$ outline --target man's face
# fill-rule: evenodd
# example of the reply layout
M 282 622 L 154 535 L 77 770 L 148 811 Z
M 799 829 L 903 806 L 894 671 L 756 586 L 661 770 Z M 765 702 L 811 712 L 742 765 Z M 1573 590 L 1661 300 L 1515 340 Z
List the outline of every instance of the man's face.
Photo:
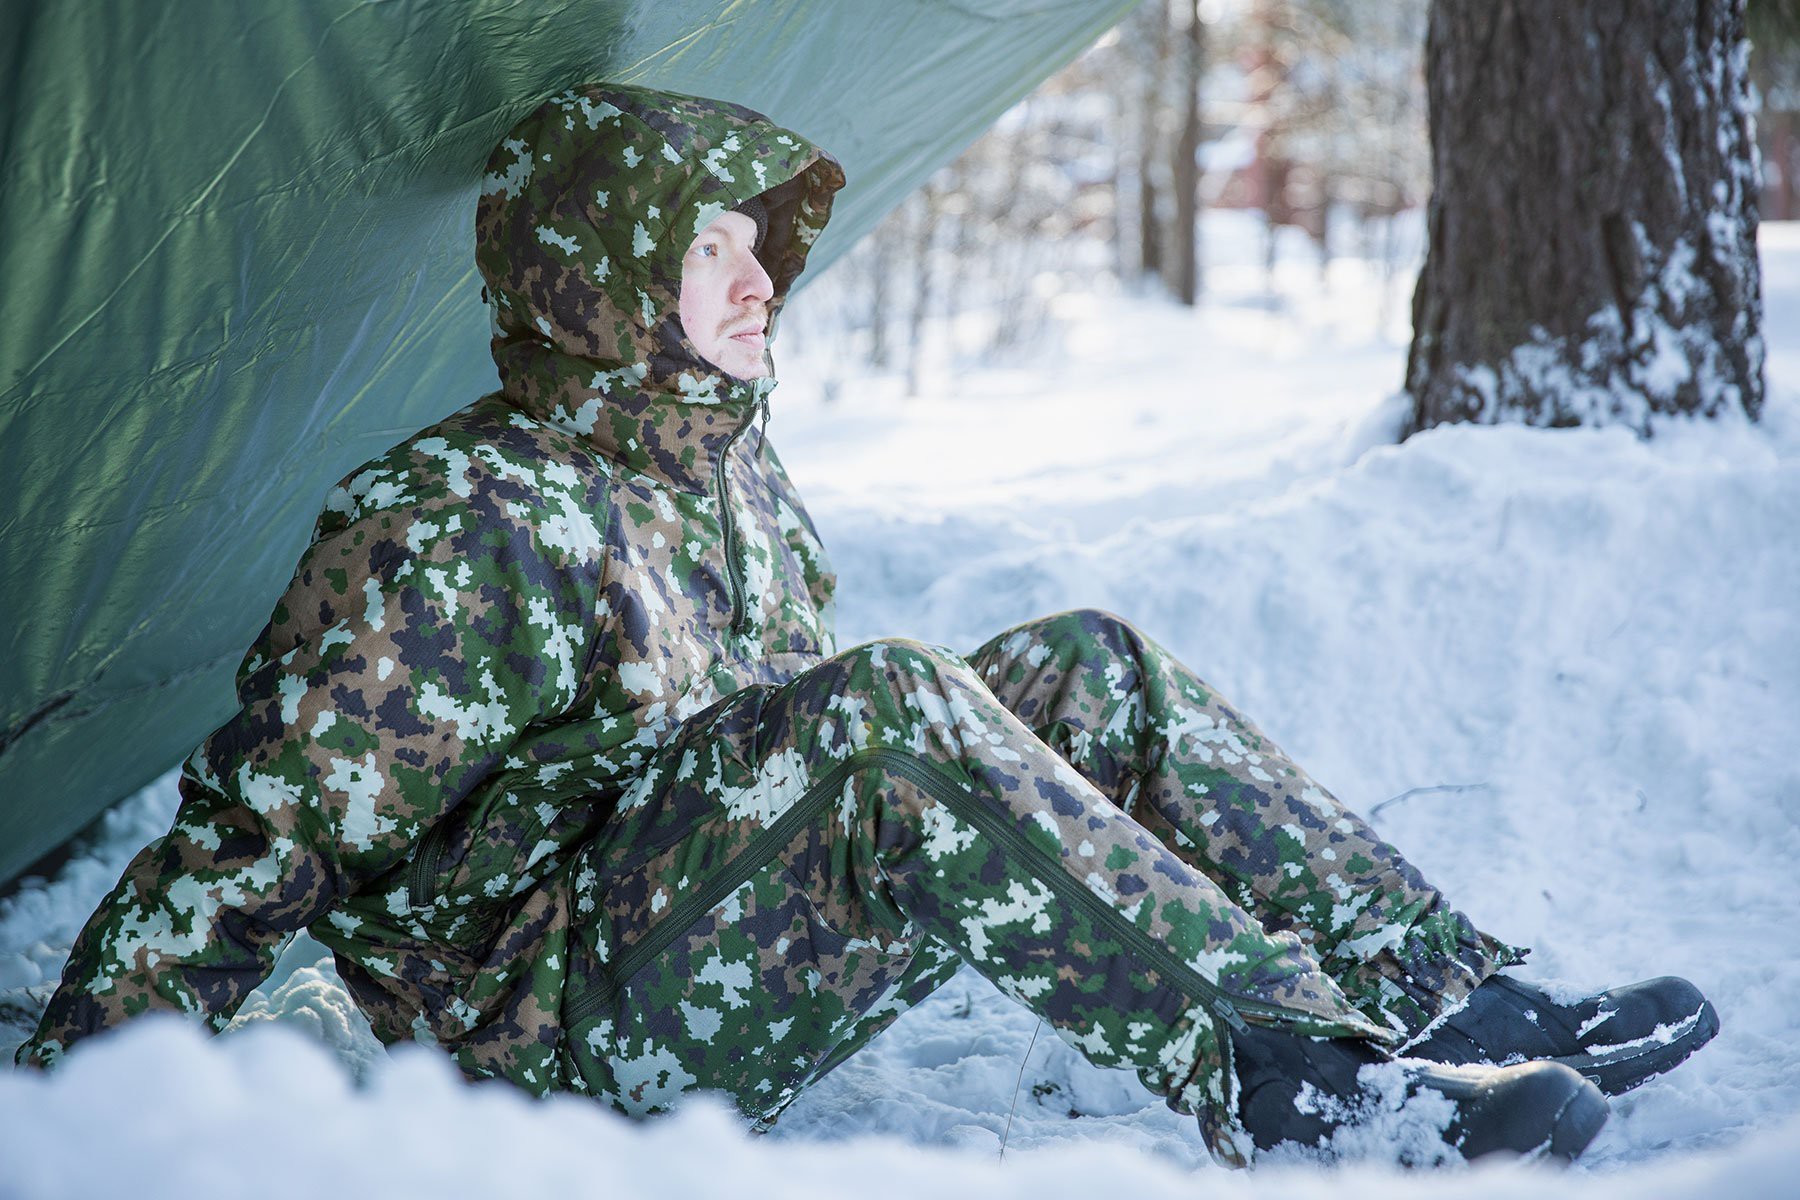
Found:
M 771 280 L 753 253 L 757 225 L 749 216 L 733 211 L 722 214 L 697 235 L 683 258 L 679 313 L 683 329 L 704 358 L 724 372 L 740 379 L 754 379 L 770 373 L 765 351 L 768 303 L 773 293 Z

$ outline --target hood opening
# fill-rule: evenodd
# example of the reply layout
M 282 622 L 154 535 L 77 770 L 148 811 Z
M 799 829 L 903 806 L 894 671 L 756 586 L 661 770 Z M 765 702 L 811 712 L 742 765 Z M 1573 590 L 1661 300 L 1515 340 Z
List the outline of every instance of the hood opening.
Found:
M 790 258 L 808 177 L 804 174 L 759 194 L 767 216 L 767 229 L 757 256 L 772 281 L 775 297 L 772 303 L 783 302 L 804 266 L 804 254 Z
M 554 95 L 516 125 L 490 158 L 477 211 L 477 261 L 490 295 L 493 353 L 507 402 L 596 445 L 609 456 L 672 479 L 689 481 L 760 400 L 767 383 L 736 379 L 701 357 L 678 320 L 681 262 L 697 231 L 745 199 L 763 197 L 769 229 L 759 256 L 770 275 L 769 335 L 825 224 L 845 176 L 836 161 L 817 146 L 749 109 L 725 102 L 622 85 L 588 84 Z

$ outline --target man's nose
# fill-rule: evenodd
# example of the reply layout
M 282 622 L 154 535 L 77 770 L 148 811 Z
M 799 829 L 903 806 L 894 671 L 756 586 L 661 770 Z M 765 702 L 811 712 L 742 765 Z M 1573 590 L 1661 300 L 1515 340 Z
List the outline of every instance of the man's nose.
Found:
M 766 303 L 772 299 L 773 291 L 772 281 L 759 260 L 753 255 L 747 255 L 734 283 L 733 298 L 735 302 L 741 304 Z

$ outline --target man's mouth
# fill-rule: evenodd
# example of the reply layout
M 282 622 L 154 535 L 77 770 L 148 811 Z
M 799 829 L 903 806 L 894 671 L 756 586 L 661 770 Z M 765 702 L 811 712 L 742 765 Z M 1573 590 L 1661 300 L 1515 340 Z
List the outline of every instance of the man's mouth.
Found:
M 764 341 L 764 327 L 759 324 L 752 326 L 746 327 L 727 334 L 730 339 L 760 346 Z

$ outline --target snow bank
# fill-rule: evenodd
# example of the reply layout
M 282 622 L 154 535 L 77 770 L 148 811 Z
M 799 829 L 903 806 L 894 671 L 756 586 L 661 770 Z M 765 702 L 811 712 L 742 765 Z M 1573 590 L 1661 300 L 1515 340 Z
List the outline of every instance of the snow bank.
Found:
M 674 1116 L 636 1126 L 571 1097 L 535 1102 L 503 1084 L 466 1085 L 440 1054 L 411 1046 L 393 1053 L 356 1089 L 336 1061 L 303 1034 L 276 1025 L 211 1041 L 176 1018 L 149 1018 L 107 1037 L 104 1052 L 75 1056 L 53 1081 L 28 1072 L 0 1075 L 0 1168 L 9 1198 L 130 1195 L 141 1200 L 246 1192 L 276 1200 L 342 1190 L 369 1196 L 605 1195 L 616 1198 L 725 1195 L 746 1199 L 856 1196 L 869 1200 L 912 1200 L 921 1195 L 979 1196 L 992 1200 L 1111 1194 L 1154 1200 L 1192 1197 L 1200 1183 L 1189 1173 L 1118 1144 L 1010 1152 L 1003 1163 L 987 1152 L 922 1151 L 892 1138 L 832 1144 L 758 1142 L 719 1104 L 699 1099 Z M 1367 1165 L 1330 1172 L 1271 1167 L 1250 1175 L 1211 1170 L 1203 1182 L 1207 1194 L 1225 1200 L 1241 1197 L 1497 1197 L 1563 1189 L 1573 1181 L 1550 1168 L 1504 1163 L 1445 1174 L 1406 1173 Z M 1587 1181 L 1584 1196 L 1624 1198 L 1772 1194 L 1800 1168 L 1800 1122 L 1793 1122 L 1727 1154 L 1706 1154 Z
M 1211 302 L 1198 315 L 1126 297 L 1065 297 L 1062 355 L 1042 368 L 972 373 L 939 398 L 904 403 L 873 379 L 868 400 L 839 412 L 809 399 L 804 362 L 777 394 L 773 433 L 837 560 L 844 641 L 903 634 L 970 648 L 1010 623 L 1086 604 L 1119 611 L 1177 652 L 1409 854 L 1482 925 L 1537 949 L 1524 973 L 1574 987 L 1685 973 L 1718 1003 L 1724 1032 L 1691 1063 L 1625 1098 L 1583 1162 L 1562 1175 L 1516 1165 L 1406 1176 L 1376 1162 L 1330 1169 L 1294 1164 L 1236 1176 L 1208 1165 L 1191 1122 L 1162 1109 L 1127 1073 L 1096 1069 L 967 971 L 799 1101 L 767 1139 L 750 1139 L 714 1104 L 640 1127 L 572 1099 L 535 1103 L 499 1086 L 467 1086 L 431 1051 L 380 1049 L 315 943 L 301 938 L 226 1036 L 209 1041 L 178 1021 L 145 1021 L 82 1046 L 55 1077 L 0 1071 L 0 1195 L 180 1195 L 248 1186 L 275 1196 L 343 1186 L 395 1196 L 573 1190 L 629 1196 L 977 1195 L 1290 1196 L 1785 1195 L 1800 1167 L 1800 892 L 1791 883 L 1800 853 L 1800 391 L 1800 229 L 1764 227 L 1772 390 L 1764 425 L 1667 423 L 1646 443 L 1619 431 L 1444 428 L 1392 447 L 1403 343 L 1371 324 L 1378 273 L 1341 262 L 1322 288 L 1307 266 L 1272 300 L 1254 267 L 1210 271 Z M 0 1053 L 21 1039 L 82 920 L 137 847 L 168 825 L 175 797 L 166 779 L 111 814 L 100 838 L 53 882 L 36 881 L 0 904 Z

